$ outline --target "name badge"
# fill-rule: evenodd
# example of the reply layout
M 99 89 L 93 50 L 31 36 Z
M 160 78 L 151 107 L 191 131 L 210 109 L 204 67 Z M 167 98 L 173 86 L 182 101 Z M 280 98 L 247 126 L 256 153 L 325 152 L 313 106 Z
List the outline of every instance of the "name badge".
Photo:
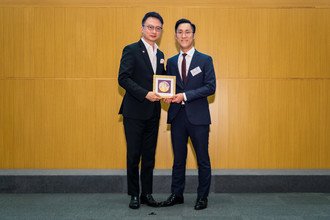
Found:
M 199 66 L 195 68 L 190 71 L 192 75 L 193 76 L 194 76 L 202 72 Z

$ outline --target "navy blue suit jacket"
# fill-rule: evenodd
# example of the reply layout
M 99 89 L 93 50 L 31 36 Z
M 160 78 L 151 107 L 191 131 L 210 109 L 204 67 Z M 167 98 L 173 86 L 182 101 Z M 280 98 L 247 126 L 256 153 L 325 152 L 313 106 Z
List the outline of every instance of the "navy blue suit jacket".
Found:
M 153 76 L 154 74 L 147 50 L 142 40 L 137 42 L 126 46 L 123 50 L 119 71 L 118 80 L 120 86 L 126 90 L 119 112 L 121 114 L 125 117 L 130 118 L 143 120 L 150 119 L 156 112 L 156 116 L 160 117 L 160 101 L 152 102 L 145 98 L 148 92 L 153 90 Z M 156 74 L 165 74 L 164 62 L 164 55 L 159 49 L 157 52 L 157 61 Z
M 185 84 L 181 79 L 178 67 L 178 60 L 179 54 L 169 59 L 168 58 L 166 71 L 168 75 L 172 75 L 176 76 L 176 93 L 185 93 L 186 95 L 187 101 L 185 101 L 185 109 L 188 119 L 192 124 L 197 125 L 206 125 L 211 124 L 210 112 L 207 97 L 215 93 L 216 87 L 216 81 L 214 68 L 212 58 L 205 54 L 199 52 L 195 49 L 188 72 L 188 79 Z M 171 123 L 181 108 L 181 104 L 175 103 L 171 103 L 168 112 L 168 117 L 167 122 Z M 193 76 L 191 70 L 200 67 L 201 72 Z

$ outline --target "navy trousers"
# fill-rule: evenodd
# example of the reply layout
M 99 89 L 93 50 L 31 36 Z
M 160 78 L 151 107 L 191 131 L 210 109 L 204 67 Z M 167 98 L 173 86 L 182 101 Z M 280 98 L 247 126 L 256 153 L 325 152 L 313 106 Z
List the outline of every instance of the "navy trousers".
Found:
M 198 185 L 197 194 L 198 198 L 205 198 L 208 196 L 210 187 L 211 179 L 211 168 L 209 155 L 208 151 L 209 131 L 209 125 L 194 125 L 190 123 L 185 111 L 185 107 L 183 105 L 179 112 L 172 122 L 171 127 L 171 137 L 174 156 L 174 161 L 172 169 L 172 177 L 171 192 L 178 195 L 183 195 L 185 184 L 186 163 L 187 153 L 187 148 L 188 138 L 190 137 L 196 154 L 198 166 Z

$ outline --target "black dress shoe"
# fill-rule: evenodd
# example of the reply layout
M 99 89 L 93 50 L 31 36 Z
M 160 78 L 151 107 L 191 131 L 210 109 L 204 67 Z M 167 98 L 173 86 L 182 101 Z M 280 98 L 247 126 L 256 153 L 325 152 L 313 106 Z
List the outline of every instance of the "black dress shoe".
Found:
M 137 196 L 131 196 L 131 199 L 129 204 L 129 208 L 134 209 L 138 209 L 140 206 L 139 197 Z
M 141 204 L 145 204 L 152 207 L 159 207 L 160 205 L 160 203 L 155 201 L 152 195 L 150 194 L 143 195 L 141 194 L 140 198 Z
M 175 194 L 171 194 L 166 201 L 162 202 L 161 205 L 163 207 L 172 206 L 177 204 L 181 204 L 184 203 L 184 199 L 183 196 L 179 196 Z
M 206 198 L 200 198 L 196 200 L 196 203 L 194 207 L 195 210 L 201 210 L 207 208 L 208 199 Z

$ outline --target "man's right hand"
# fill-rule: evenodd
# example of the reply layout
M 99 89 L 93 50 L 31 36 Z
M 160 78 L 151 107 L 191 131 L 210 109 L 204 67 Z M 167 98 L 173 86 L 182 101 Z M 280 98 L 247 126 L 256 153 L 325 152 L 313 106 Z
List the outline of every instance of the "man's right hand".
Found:
M 161 96 L 154 92 L 150 91 L 149 91 L 145 98 L 152 102 L 153 102 L 161 100 Z

